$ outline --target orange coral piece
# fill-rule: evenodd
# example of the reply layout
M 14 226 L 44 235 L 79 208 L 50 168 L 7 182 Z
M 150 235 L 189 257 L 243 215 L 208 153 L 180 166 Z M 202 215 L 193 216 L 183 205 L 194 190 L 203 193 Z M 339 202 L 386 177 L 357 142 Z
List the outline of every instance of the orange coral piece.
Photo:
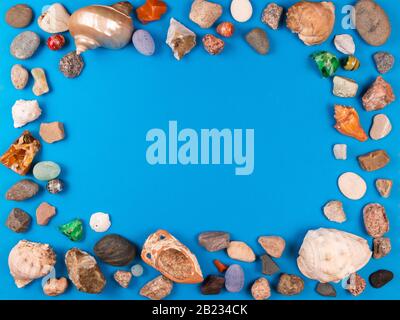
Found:
M 214 260 L 213 261 L 214 265 L 215 265 L 219 272 L 223 273 L 224 272 L 228 269 L 228 266 L 227 266 L 218 260 L 216 259 Z
M 145 4 L 136 9 L 137 16 L 140 21 L 144 24 L 149 22 L 156 21 L 161 19 L 161 16 L 165 14 L 167 10 L 167 6 L 166 3 L 160 0 L 146 0 Z
M 354 108 L 340 105 L 335 105 L 335 114 L 334 116 L 336 120 L 335 128 L 341 133 L 348 136 L 352 137 L 362 142 L 366 141 L 368 138 L 364 130 L 361 126 L 358 113 Z
M 24 131 L 21 135 L 0 158 L 0 162 L 7 167 L 17 173 L 21 175 L 26 175 L 30 168 L 34 158 L 39 151 L 41 147 L 40 143 L 37 139 L 33 137 L 29 131 Z

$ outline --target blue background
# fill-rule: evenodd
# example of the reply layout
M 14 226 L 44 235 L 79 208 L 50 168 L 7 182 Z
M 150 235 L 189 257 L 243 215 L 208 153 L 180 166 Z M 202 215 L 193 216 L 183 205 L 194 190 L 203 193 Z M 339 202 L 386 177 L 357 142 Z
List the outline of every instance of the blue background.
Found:
M 54 160 L 62 166 L 62 177 L 67 183 L 66 192 L 53 196 L 44 191 L 39 196 L 22 203 L 7 202 L 3 196 L 0 205 L 3 222 L 14 205 L 23 209 L 34 217 L 36 208 L 43 200 L 55 205 L 59 211 L 46 228 L 34 223 L 27 234 L 15 234 L 1 224 L 0 267 L 0 299 L 47 299 L 38 280 L 24 289 L 17 289 L 8 271 L 7 258 L 10 249 L 21 239 L 50 243 L 58 253 L 57 276 L 67 276 L 63 258 L 66 251 L 75 246 L 93 253 L 93 245 L 104 235 L 93 232 L 88 225 L 90 214 L 99 211 L 108 212 L 113 220 L 109 233 L 121 234 L 141 246 L 148 235 L 160 228 L 168 230 L 190 248 L 197 256 L 205 276 L 216 273 L 212 260 L 217 258 L 226 263 L 234 263 L 224 252 L 210 253 L 197 244 L 197 234 L 210 230 L 230 231 L 232 239 L 246 241 L 259 256 L 264 252 L 256 241 L 259 235 L 281 235 L 287 240 L 287 247 L 282 258 L 276 260 L 283 272 L 300 274 L 296 264 L 297 252 L 307 230 L 320 227 L 338 228 L 368 238 L 363 226 L 361 211 L 365 204 L 378 201 L 386 207 L 390 220 L 390 233 L 393 249 L 389 256 L 379 260 L 373 260 L 359 273 L 366 278 L 374 271 L 384 267 L 399 275 L 399 182 L 398 123 L 400 119 L 399 103 L 395 102 L 383 111 L 393 122 L 392 134 L 380 141 L 359 142 L 341 135 L 333 127 L 333 103 L 353 105 L 359 112 L 363 126 L 368 131 L 374 112 L 363 111 L 359 99 L 342 99 L 333 96 L 331 80 L 322 79 L 309 56 L 314 51 L 324 49 L 337 53 L 332 43 L 334 34 L 350 32 L 355 38 L 358 57 L 362 64 L 361 70 L 351 73 L 340 70 L 338 74 L 354 78 L 360 85 L 361 94 L 378 75 L 371 56 L 380 49 L 388 50 L 400 58 L 398 4 L 394 1 L 379 1 L 391 16 L 393 31 L 390 40 L 381 48 L 370 47 L 361 40 L 354 30 L 345 31 L 340 26 L 342 6 L 348 1 L 335 1 L 337 18 L 335 30 L 327 43 L 317 47 L 307 47 L 285 27 L 273 32 L 259 21 L 261 12 L 267 1 L 253 1 L 254 13 L 251 21 L 241 24 L 235 22 L 236 32 L 233 38 L 227 39 L 224 52 L 218 56 L 209 56 L 200 45 L 202 35 L 215 31 L 200 29 L 188 19 L 191 1 L 167 1 L 170 11 L 159 21 L 145 26 L 154 36 L 158 52 L 152 57 L 141 56 L 131 45 L 118 51 L 100 49 L 84 53 L 86 66 L 81 76 L 75 80 L 66 79 L 58 70 L 58 59 L 75 48 L 68 33 L 68 44 L 61 52 L 52 52 L 43 44 L 32 59 L 18 62 L 9 53 L 9 46 L 13 38 L 21 31 L 10 27 L 1 19 L 0 55 L 1 127 L 0 149 L 2 153 L 26 128 L 38 137 L 39 122 L 61 121 L 65 123 L 67 137 L 65 141 L 51 145 L 45 143 L 37 160 Z M 149 166 L 145 160 L 147 131 L 153 128 L 167 129 L 169 120 L 177 120 L 179 128 L 255 128 L 255 172 L 250 176 L 234 176 L 234 166 Z M 12 128 L 11 107 L 16 99 L 36 99 L 31 90 L 32 81 L 24 91 L 16 91 L 9 81 L 10 68 L 15 63 L 21 63 L 28 68 L 43 67 L 47 72 L 51 93 L 38 98 L 44 113 L 39 120 L 20 129 Z M 121 289 L 111 277 L 117 268 L 100 264 L 109 282 L 101 295 L 90 295 L 78 292 L 73 285 L 59 299 L 140 299 L 138 292 L 143 285 L 159 273 L 146 265 L 144 277 L 133 279 L 129 289 Z M 197 33 L 199 45 L 181 61 L 176 61 L 165 41 L 170 16 L 174 17 Z M 252 264 L 240 263 L 245 268 L 247 289 L 235 294 L 225 292 L 217 296 L 201 296 L 198 285 L 176 285 L 169 299 L 250 299 L 249 285 L 261 275 L 261 261 Z M 367 195 L 360 201 L 346 200 L 337 189 L 336 179 L 344 171 L 353 171 L 362 175 L 368 183 Z M 393 158 L 389 166 L 377 172 L 361 172 L 355 157 L 378 148 L 385 148 Z M 245 33 L 255 26 L 266 29 L 271 43 L 271 53 L 266 56 L 257 55 L 244 40 Z M 57 231 L 57 226 L 77 217 L 85 221 L 85 239 L 74 244 Z M 332 198 L 342 200 L 349 220 L 341 225 L 330 222 L 322 215 L 321 207 Z M 382 289 L 368 288 L 358 299 L 400 299 L 397 278 Z M 373 183 L 379 177 L 394 178 L 395 186 L 390 199 L 379 198 Z M 1 165 L 0 170 L 0 193 L 4 194 L 11 185 L 22 178 Z M 348 161 L 333 160 L 332 145 L 336 143 L 348 144 Z M 314 291 L 316 282 L 307 279 L 303 294 L 288 299 L 322 299 Z M 385 78 L 399 92 L 400 68 L 398 64 Z M 93 3 L 91 0 L 63 1 L 69 12 Z M 222 20 L 232 21 L 228 0 L 217 0 L 225 6 Z M 6 10 L 18 1 L 1 1 L 0 14 L 3 18 Z M 39 33 L 44 43 L 48 35 L 38 28 L 36 22 L 27 28 Z M 33 5 L 36 20 L 45 1 L 37 0 Z M 337 284 L 339 299 L 354 299 Z M 279 275 L 268 278 L 274 288 Z M 271 299 L 287 299 L 274 291 Z M 287 9 L 294 1 L 280 0 Z M 137 8 L 143 1 L 134 0 L 133 5 Z M 135 19 L 135 27 L 143 28 Z

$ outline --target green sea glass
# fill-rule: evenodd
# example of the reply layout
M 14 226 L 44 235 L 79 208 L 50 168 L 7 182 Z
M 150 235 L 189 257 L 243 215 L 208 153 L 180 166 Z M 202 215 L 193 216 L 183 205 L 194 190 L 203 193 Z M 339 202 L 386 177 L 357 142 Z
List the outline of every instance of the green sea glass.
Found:
M 60 226 L 59 225 L 59 230 L 72 241 L 79 241 L 82 239 L 83 235 L 83 224 L 81 220 L 80 219 L 76 219 L 69 222 L 67 223 Z
M 338 58 L 334 55 L 326 51 L 322 51 L 314 53 L 310 57 L 314 60 L 318 67 L 323 77 L 329 77 L 333 75 L 339 67 L 340 66 L 340 62 Z

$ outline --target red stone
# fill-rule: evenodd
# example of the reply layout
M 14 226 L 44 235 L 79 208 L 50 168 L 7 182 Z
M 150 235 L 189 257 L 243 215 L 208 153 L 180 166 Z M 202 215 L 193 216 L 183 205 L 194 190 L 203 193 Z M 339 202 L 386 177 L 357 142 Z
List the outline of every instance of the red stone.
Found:
M 167 7 L 166 3 L 160 0 L 146 0 L 145 4 L 140 7 L 136 9 L 137 17 L 141 22 L 141 23 L 145 24 L 149 22 L 160 20 L 162 16 L 166 13 L 167 9 Z
M 60 50 L 65 44 L 65 39 L 63 35 L 57 34 L 49 37 L 47 41 L 47 45 L 49 48 L 50 49 L 54 51 Z

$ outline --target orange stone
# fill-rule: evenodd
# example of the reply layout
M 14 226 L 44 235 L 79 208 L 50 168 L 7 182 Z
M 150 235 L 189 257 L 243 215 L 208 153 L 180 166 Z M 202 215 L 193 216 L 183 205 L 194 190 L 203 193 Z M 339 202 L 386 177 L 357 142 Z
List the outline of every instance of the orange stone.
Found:
M 37 139 L 32 136 L 30 132 L 26 130 L 22 134 L 10 147 L 0 158 L 0 162 L 7 167 L 17 173 L 21 175 L 25 175 L 27 174 L 36 155 L 39 151 L 41 147 L 40 143 Z
M 213 262 L 219 272 L 221 273 L 225 272 L 228 268 L 228 266 L 227 266 L 218 260 L 216 259 L 214 260 L 213 261 Z
M 160 0 L 146 0 L 145 4 L 136 9 L 137 16 L 141 23 L 145 24 L 149 22 L 160 20 L 162 16 L 166 13 L 167 9 L 167 7 L 166 3 Z
M 366 141 L 368 138 L 364 130 L 361 126 L 358 113 L 354 108 L 340 105 L 335 105 L 335 114 L 334 116 L 336 120 L 335 128 L 341 133 L 347 136 L 352 137 L 362 142 Z

